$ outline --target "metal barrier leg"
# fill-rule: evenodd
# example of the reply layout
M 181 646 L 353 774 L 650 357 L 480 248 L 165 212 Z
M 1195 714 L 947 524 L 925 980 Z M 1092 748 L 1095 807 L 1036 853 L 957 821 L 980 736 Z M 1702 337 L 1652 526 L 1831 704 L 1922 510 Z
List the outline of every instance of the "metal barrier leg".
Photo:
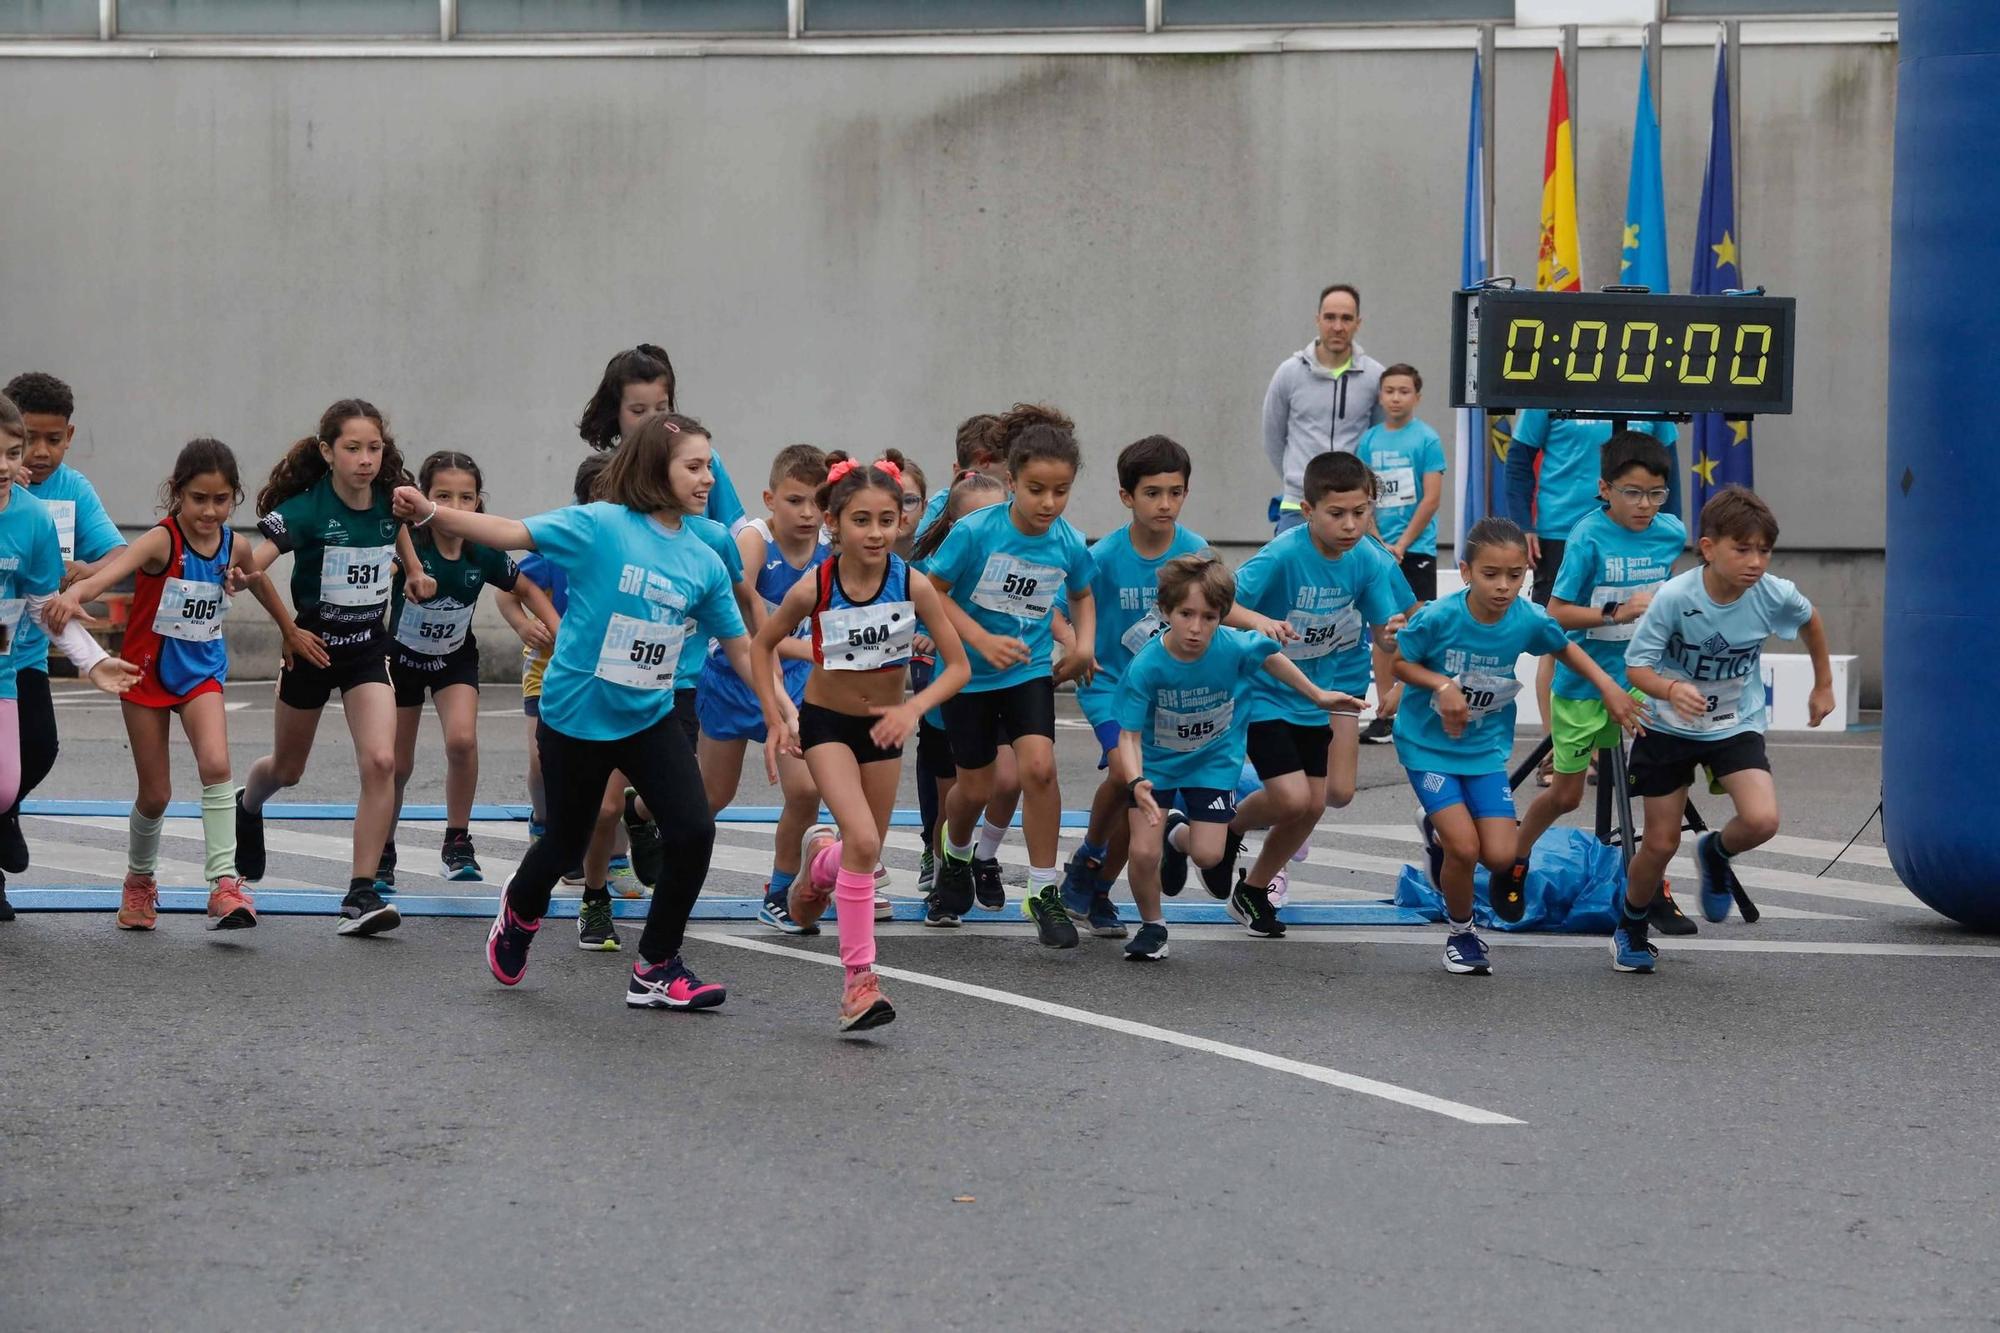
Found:
M 1553 747 L 1552 738 L 1545 735 L 1524 762 L 1511 773 L 1509 779 L 1510 791 L 1518 789 L 1536 770 L 1544 758 L 1550 755 Z
M 1603 794 L 1608 778 L 1612 791 L 1610 800 L 1616 812 L 1619 829 L 1621 863 L 1629 871 L 1635 843 L 1634 827 L 1627 769 L 1625 744 L 1622 740 L 1607 749 L 1610 760 L 1610 774 L 1600 773 L 1600 802 L 1605 799 Z

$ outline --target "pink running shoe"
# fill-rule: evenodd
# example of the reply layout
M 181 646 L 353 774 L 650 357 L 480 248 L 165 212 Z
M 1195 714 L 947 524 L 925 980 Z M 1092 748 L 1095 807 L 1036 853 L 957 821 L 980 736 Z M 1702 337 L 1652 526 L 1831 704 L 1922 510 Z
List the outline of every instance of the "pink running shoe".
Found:
M 233 876 L 224 876 L 217 881 L 210 894 L 207 905 L 208 927 L 211 931 L 253 928 L 258 924 L 252 896 L 242 888 L 241 881 Z
M 873 970 L 869 969 L 849 977 L 846 983 L 840 1008 L 839 1027 L 842 1032 L 862 1031 L 881 1026 L 894 1020 L 896 1011 L 881 991 L 879 981 Z
M 642 961 L 636 964 L 628 980 L 626 1003 L 632 1007 L 663 1008 L 689 1010 L 713 1007 L 725 1002 L 727 992 L 723 985 L 700 981 L 677 955 L 663 963 L 649 964 Z
M 815 858 L 826 845 L 839 837 L 836 829 L 817 823 L 808 829 L 801 841 L 801 860 L 799 874 L 788 889 L 787 912 L 800 926 L 815 926 L 833 900 L 834 884 L 821 885 L 814 882 L 812 872 Z
M 491 972 L 502 985 L 512 986 L 518 984 L 525 972 L 530 948 L 541 921 L 528 922 L 517 916 L 509 907 L 506 889 L 502 889 L 495 918 L 488 935 L 486 954 Z
M 1289 880 L 1288 871 L 1281 867 L 1273 876 L 1269 891 L 1269 896 L 1274 909 L 1282 907 L 1289 901 Z
M 115 919 L 118 928 L 128 930 L 152 930 L 156 928 L 158 892 L 154 876 L 128 873 L 122 885 L 122 902 Z

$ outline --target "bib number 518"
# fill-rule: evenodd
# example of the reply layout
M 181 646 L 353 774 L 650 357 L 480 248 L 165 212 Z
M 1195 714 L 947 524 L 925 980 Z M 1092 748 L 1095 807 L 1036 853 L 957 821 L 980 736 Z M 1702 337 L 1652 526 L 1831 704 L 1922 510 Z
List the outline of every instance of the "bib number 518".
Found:
M 1038 587 L 1039 579 L 1015 574 L 1007 574 L 1003 580 L 1003 591 L 1010 595 L 1025 598 L 1032 597 Z

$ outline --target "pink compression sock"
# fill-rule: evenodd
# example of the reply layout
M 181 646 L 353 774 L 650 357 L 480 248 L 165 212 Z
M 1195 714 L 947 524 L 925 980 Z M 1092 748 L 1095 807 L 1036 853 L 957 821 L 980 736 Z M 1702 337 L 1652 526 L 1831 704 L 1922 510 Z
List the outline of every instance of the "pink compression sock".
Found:
M 835 884 L 840 956 L 844 966 L 850 970 L 872 966 L 875 958 L 874 925 L 874 877 L 872 871 L 852 871 L 842 868 L 837 873 Z
M 806 868 L 807 872 L 814 887 L 822 889 L 837 885 L 843 843 L 837 839 L 824 845 Z

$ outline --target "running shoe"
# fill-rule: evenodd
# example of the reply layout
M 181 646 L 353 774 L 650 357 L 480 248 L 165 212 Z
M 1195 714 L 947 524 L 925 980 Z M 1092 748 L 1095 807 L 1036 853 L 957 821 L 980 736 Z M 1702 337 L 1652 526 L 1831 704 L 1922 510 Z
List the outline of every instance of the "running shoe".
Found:
M 1095 938 L 1124 939 L 1130 934 L 1110 896 L 1111 885 L 1092 879 L 1085 882 L 1089 887 L 1080 895 L 1067 880 L 1058 890 L 1060 905 L 1071 920 L 1080 925 L 1086 925 Z
M 1422 844 L 1425 850 L 1428 877 L 1433 888 L 1442 893 L 1442 873 L 1444 862 L 1444 852 L 1429 813 L 1419 819 L 1417 826 Z
M 882 1026 L 893 1021 L 895 1017 L 894 1008 L 882 992 L 875 972 L 871 968 L 848 977 L 845 984 L 839 1015 L 839 1029 L 843 1032 L 862 1031 Z
M 935 887 L 937 871 L 937 856 L 927 845 L 921 853 L 916 885 L 916 891 L 919 896 L 927 897 Z
M 134 872 L 127 874 L 122 885 L 121 905 L 116 915 L 116 925 L 123 930 L 152 930 L 156 928 L 158 892 L 155 877 Z
M 1102 862 L 1089 857 L 1080 846 L 1066 863 L 1059 891 L 1063 905 L 1073 918 L 1082 919 L 1087 915 L 1088 905 L 1098 888 L 1098 875 L 1102 868 Z
M 517 985 L 526 971 L 529 950 L 541 924 L 539 920 L 528 922 L 516 915 L 509 906 L 507 888 L 502 888 L 494 921 L 489 929 L 486 950 L 487 960 L 493 976 L 505 986 Z
M 758 920 L 782 933 L 801 936 L 816 936 L 821 933 L 818 924 L 806 925 L 794 920 L 788 910 L 787 894 L 771 896 L 768 881 L 765 886 L 765 894 L 758 912 Z
M 637 963 L 629 979 L 625 999 L 628 1006 L 635 1007 L 682 1009 L 702 1009 L 720 1005 L 726 998 L 726 988 L 719 984 L 702 982 L 677 955 L 663 963 L 655 964 Z
M 243 803 L 243 790 L 239 789 L 236 799 L 236 811 L 237 869 L 242 880 L 252 882 L 263 879 L 267 867 L 262 812 L 250 812 Z
M 948 910 L 937 892 L 934 891 L 924 899 L 922 922 L 925 926 L 940 928 L 952 928 L 961 925 L 962 921 L 959 915 Z
M 1376 745 L 1392 743 L 1394 732 L 1392 718 L 1377 716 L 1366 725 L 1359 733 L 1359 741 L 1364 744 Z
M 791 918 L 802 926 L 814 927 L 833 901 L 834 885 L 821 886 L 813 882 L 812 869 L 815 857 L 829 844 L 838 839 L 838 831 L 831 826 L 816 824 L 808 828 L 801 840 L 800 871 L 788 889 L 787 911 Z
M 1188 817 L 1178 809 L 1171 809 L 1166 812 L 1162 834 L 1162 851 L 1160 872 L 1162 893 L 1168 896 L 1177 896 L 1185 887 L 1188 875 L 1189 859 L 1187 853 L 1173 847 L 1172 834 L 1176 828 L 1190 824 Z
M 539 840 L 546 835 L 546 824 L 531 817 L 529 824 L 529 833 L 530 845 Z
M 873 908 L 875 921 L 888 921 L 894 918 L 894 906 L 885 891 L 890 879 L 890 873 L 885 866 L 878 864 L 875 873 L 875 886 Z
M 1155 961 L 1165 959 L 1168 955 L 1168 931 L 1166 925 L 1159 923 L 1142 923 L 1137 932 L 1125 947 L 1123 955 L 1127 961 Z
M 1046 947 L 1061 949 L 1075 948 L 1079 941 L 1077 929 L 1062 906 L 1056 885 L 1048 883 L 1038 892 L 1023 899 L 1023 913 L 1036 927 L 1039 942 Z
M 253 928 L 258 924 L 251 895 L 243 890 L 239 878 L 226 876 L 219 879 L 211 890 L 207 905 L 208 930 L 229 930 Z
M 1695 850 L 1695 859 L 1699 874 L 1699 901 L 1702 914 L 1709 922 L 1720 923 L 1727 919 L 1734 901 L 1732 891 L 1735 879 L 1729 860 L 1722 855 L 1718 832 L 1710 831 L 1698 835 Z
M 1494 913 L 1500 920 L 1511 923 L 1520 921 L 1524 915 L 1526 906 L 1525 885 L 1529 864 L 1527 860 L 1517 860 L 1507 873 L 1491 876 L 1489 880 L 1489 894 Z
M 4 882 L 0 882 L 0 923 L 10 922 L 16 919 L 16 911 L 7 898 L 5 890 Z
M 971 863 L 974 898 L 978 907 L 986 911 L 998 913 L 1005 911 L 1007 899 L 1003 883 L 1001 866 L 997 858 L 980 858 L 975 856 Z
M 396 885 L 395 874 L 397 866 L 397 852 L 393 840 L 385 842 L 374 877 L 373 887 L 380 894 L 394 893 Z
M 1684 914 L 1673 897 L 1670 882 L 1663 880 L 1660 891 L 1648 906 L 1648 922 L 1651 928 L 1666 936 L 1684 937 L 1698 934 L 1699 926 Z
M 942 913 L 952 918 L 950 924 L 954 924 L 973 908 L 976 902 L 972 862 L 945 853 L 940 859 L 936 883 L 932 895 Z
M 1281 909 L 1289 902 L 1289 870 L 1282 867 L 1273 875 L 1268 894 L 1274 910 Z
M 336 933 L 343 935 L 370 936 L 395 929 L 400 923 L 400 914 L 397 908 L 387 903 L 371 886 L 350 890 L 344 898 L 341 909 L 342 918 Z
M 477 862 L 473 842 L 468 830 L 446 835 L 441 848 L 441 859 L 447 880 L 459 882 L 479 881 L 484 877 Z
M 578 948 L 587 951 L 614 952 L 621 949 L 621 940 L 614 924 L 611 901 L 608 894 L 602 898 L 585 897 L 580 903 L 577 916 Z
M 1611 947 L 1614 969 L 1621 972 L 1636 973 L 1649 973 L 1654 972 L 1658 956 L 1658 949 L 1650 943 L 1648 922 L 1644 919 L 1635 920 L 1621 914 L 1621 919 L 1612 936 Z
M 662 837 L 655 821 L 640 816 L 637 809 L 638 797 L 635 789 L 627 787 L 624 793 L 622 818 L 630 847 L 629 860 L 633 875 L 640 884 L 651 888 L 659 883 L 665 873 L 665 855 Z
M 1469 925 L 1463 930 L 1454 929 L 1448 936 L 1443 955 L 1444 968 L 1450 973 L 1465 975 L 1489 975 L 1491 970 L 1490 956 L 1475 927 Z
M 1287 932 L 1270 901 L 1268 888 L 1249 885 L 1245 872 L 1240 874 L 1235 889 L 1228 902 L 1228 913 L 1251 934 L 1263 938 L 1282 938 Z
M 632 874 L 632 863 L 629 855 L 625 853 L 614 853 L 608 858 L 607 869 L 612 874 Z
M 1209 895 L 1217 900 L 1228 900 L 1232 893 L 1232 882 L 1236 875 L 1236 863 L 1243 844 L 1243 835 L 1231 829 L 1226 836 L 1223 857 L 1215 866 L 1200 868 L 1200 876 Z
M 561 884 L 566 888 L 580 892 L 587 886 L 585 869 L 580 865 L 561 875 Z
M 21 873 L 29 867 L 30 855 L 20 823 L 19 810 L 0 815 L 0 870 L 9 873 Z

